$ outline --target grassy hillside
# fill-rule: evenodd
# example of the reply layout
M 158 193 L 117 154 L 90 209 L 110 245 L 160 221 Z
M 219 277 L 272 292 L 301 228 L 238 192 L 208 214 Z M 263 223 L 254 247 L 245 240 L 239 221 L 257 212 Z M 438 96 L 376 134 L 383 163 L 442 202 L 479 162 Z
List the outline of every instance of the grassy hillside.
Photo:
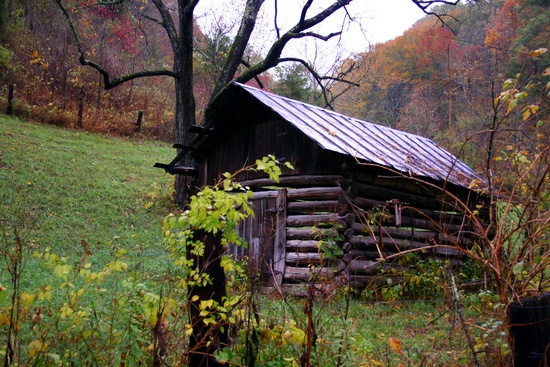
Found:
M 172 159 L 174 152 L 167 144 L 101 136 L 84 132 L 22 122 L 1 114 L 0 119 L 0 218 L 15 224 L 37 252 L 48 248 L 60 255 L 78 258 L 82 251 L 82 241 L 89 243 L 91 251 L 97 256 L 110 253 L 112 249 L 125 248 L 135 264 L 149 258 L 164 256 L 164 246 L 160 225 L 162 217 L 174 209 L 171 205 L 172 178 L 162 170 L 152 167 L 156 161 L 166 162 Z

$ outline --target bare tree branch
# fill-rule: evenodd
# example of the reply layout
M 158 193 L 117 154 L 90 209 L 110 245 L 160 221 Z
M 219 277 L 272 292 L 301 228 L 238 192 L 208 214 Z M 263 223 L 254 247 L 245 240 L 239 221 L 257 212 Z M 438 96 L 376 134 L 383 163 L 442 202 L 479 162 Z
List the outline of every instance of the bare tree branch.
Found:
M 263 83 L 259 78 L 258 76 L 254 76 L 254 80 L 255 80 L 259 87 L 263 89 L 264 87 Z M 245 59 L 241 60 L 241 64 L 249 68 L 251 67 L 251 64 L 246 61 L 247 60 L 243 60 Z
M 430 12 L 427 10 L 431 5 L 438 4 L 456 5 L 461 1 L 459 0 L 455 0 L 451 1 L 447 0 L 412 0 L 412 2 L 416 5 L 424 12 L 429 15 L 434 15 L 434 13 Z
M 110 1 L 100 1 L 90 4 L 88 4 L 77 7 L 79 9 L 83 9 L 98 6 L 106 6 L 121 5 L 123 4 L 125 0 L 114 0 Z
M 277 23 L 278 15 L 278 0 L 275 0 L 274 3 L 274 26 L 276 33 L 276 38 L 279 39 L 280 37 L 280 29 Z
M 300 63 L 305 67 L 315 80 L 317 85 L 320 87 L 323 98 L 325 102 L 325 107 L 332 108 L 332 104 L 335 99 L 330 90 L 323 82 L 329 80 L 327 81 L 341 82 L 349 85 L 358 87 L 360 85 L 358 83 L 348 80 L 344 78 L 347 73 L 341 73 L 337 76 L 324 75 L 320 75 L 309 63 L 302 59 L 298 58 L 281 58 L 278 63 L 289 62 Z
M 106 90 L 111 89 L 130 80 L 148 76 L 169 76 L 174 78 L 178 78 L 178 76 L 174 71 L 165 69 L 147 71 L 143 71 L 131 73 L 122 76 L 111 80 L 109 72 L 93 61 L 86 59 L 77 31 L 67 10 L 63 5 L 61 0 L 56 0 L 56 2 L 62 11 L 67 21 L 76 44 L 79 58 L 80 65 L 89 66 L 97 70 L 103 76 L 104 87 Z
M 308 0 L 308 2 L 303 6 L 299 22 L 298 24 L 303 25 L 306 18 L 307 12 L 309 9 L 313 1 L 314 0 Z
M 342 32 L 341 31 L 339 32 L 335 32 L 325 36 L 312 32 L 305 32 L 297 34 L 294 38 L 297 39 L 307 37 L 315 38 L 320 39 L 324 41 L 327 41 L 332 38 L 338 36 L 340 36 Z
M 432 5 L 437 4 L 443 4 L 455 6 L 461 1 L 459 0 L 455 0 L 451 1 L 447 0 L 411 0 L 418 7 L 427 15 L 431 15 L 436 17 L 441 23 L 444 27 L 446 27 L 454 33 L 454 31 L 447 23 L 444 19 L 444 17 L 448 17 L 452 19 L 456 20 L 456 18 L 450 15 L 446 14 L 438 14 L 427 9 Z
M 245 71 L 235 80 L 243 83 L 279 64 L 282 52 L 290 40 L 310 36 L 308 37 L 324 38 L 316 33 L 312 33 L 304 32 L 318 24 L 340 9 L 349 4 L 353 0 L 337 0 L 328 7 L 320 12 L 316 15 L 310 18 L 302 19 L 293 27 L 279 38 L 274 43 L 263 60 Z M 325 37 L 331 38 L 339 34 L 335 33 Z M 310 2 L 309 2 L 303 7 L 307 7 Z M 302 15 L 304 15 L 306 11 L 302 11 Z
M 163 22 L 146 14 L 143 14 L 143 17 L 153 22 L 158 24 L 159 25 L 163 26 Z
M 159 12 L 163 21 L 160 24 L 166 31 L 172 47 L 174 53 L 179 52 L 181 47 L 180 43 L 178 40 L 178 34 L 173 20 L 168 9 L 161 0 L 152 0 L 152 1 Z

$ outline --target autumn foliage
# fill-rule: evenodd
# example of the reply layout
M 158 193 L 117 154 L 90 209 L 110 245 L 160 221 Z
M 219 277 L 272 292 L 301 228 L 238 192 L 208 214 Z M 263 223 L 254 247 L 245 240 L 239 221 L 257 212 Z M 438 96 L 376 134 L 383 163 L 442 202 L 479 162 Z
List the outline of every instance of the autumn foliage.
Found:
M 365 61 L 360 82 L 360 87 L 345 95 L 335 104 L 338 110 L 356 117 L 408 131 L 428 137 L 459 155 L 471 164 L 481 164 L 478 139 L 472 145 L 462 146 L 466 140 L 489 127 L 492 112 L 493 98 L 501 89 L 504 81 L 527 69 L 540 74 L 550 59 L 546 54 L 536 59 L 530 59 L 530 51 L 547 46 L 550 29 L 547 19 L 550 15 L 550 7 L 543 2 L 514 0 L 502 1 L 480 2 L 452 7 L 440 7 L 436 13 L 447 14 L 441 18 L 445 24 L 433 18 L 424 18 L 398 38 L 383 44 L 377 44 L 357 57 Z
M 347 69 L 351 64 L 362 65 L 349 79 L 357 81 L 360 86 L 341 94 L 334 105 L 337 111 L 370 121 L 394 127 L 432 138 L 471 163 L 476 163 L 476 149 L 461 146 L 466 138 L 488 127 L 493 96 L 505 80 L 517 74 L 529 59 L 529 51 L 545 46 L 550 32 L 549 18 L 550 8 L 545 2 L 533 0 L 508 0 L 504 1 L 478 2 L 434 9 L 445 23 L 434 17 L 425 17 L 398 38 L 383 44 L 377 44 L 344 62 L 341 69 Z M 29 1 L 10 2 L 4 11 L 10 16 L 9 26 L 1 30 L 6 52 L 0 55 L 1 78 L 3 91 L 0 95 L 4 102 L 8 85 L 15 84 L 15 111 L 20 117 L 32 118 L 57 125 L 79 127 L 104 133 L 137 134 L 173 141 L 174 81 L 167 77 L 141 78 L 106 91 L 96 70 L 79 65 L 76 46 L 59 8 L 49 0 Z M 94 0 L 66 1 L 71 11 L 87 57 L 102 65 L 112 75 L 117 76 L 141 70 L 172 67 L 172 50 L 166 35 L 147 16 L 154 13 L 152 5 L 142 1 L 115 3 L 99 7 Z M 216 80 L 216 74 L 231 44 L 230 33 L 222 29 L 202 30 L 197 26 L 194 30 L 197 48 L 194 58 L 194 90 L 197 102 L 197 122 L 201 118 Z M 318 91 L 309 83 L 307 75 L 275 71 L 272 75 L 265 73 L 259 77 L 265 88 L 313 103 L 317 102 Z M 135 124 L 139 110 L 143 112 L 143 124 L 138 132 Z M 347 89 L 348 85 L 340 84 L 333 88 L 334 96 Z M 538 62 L 539 72 L 548 60 L 548 56 L 541 56 Z M 252 61 L 257 56 L 251 48 L 246 57 Z

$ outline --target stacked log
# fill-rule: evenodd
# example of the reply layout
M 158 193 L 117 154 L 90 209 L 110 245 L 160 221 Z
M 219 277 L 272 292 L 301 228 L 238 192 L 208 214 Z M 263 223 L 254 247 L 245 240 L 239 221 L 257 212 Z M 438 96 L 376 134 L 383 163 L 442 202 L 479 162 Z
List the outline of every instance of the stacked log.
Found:
M 344 205 L 338 200 L 342 194 L 342 190 L 338 185 L 338 181 L 344 178 L 339 176 L 337 180 L 319 180 L 327 186 L 290 189 L 288 193 L 286 227 L 286 246 L 284 282 L 294 284 L 308 282 L 320 283 L 328 280 L 339 279 L 342 257 L 342 239 L 346 232 L 350 234 L 351 225 L 355 222 L 354 214 L 343 212 Z
M 400 256 L 414 252 L 424 257 L 449 259 L 458 263 L 466 251 L 476 244 L 479 221 L 472 220 L 473 210 L 469 209 L 479 203 L 477 196 L 473 201 L 465 190 L 448 195 L 447 191 L 428 184 L 424 185 L 402 177 L 389 178 L 371 174 L 356 174 L 352 176 L 302 176 L 282 177 L 279 183 L 264 179 L 242 182 L 243 186 L 249 186 L 255 191 L 254 200 L 278 200 L 274 210 L 277 214 L 273 262 L 278 285 L 310 283 L 328 279 L 362 288 L 376 281 L 376 274 L 390 268 L 399 269 L 397 262 Z M 478 207 L 475 214 L 483 219 L 488 210 Z M 273 191 L 273 184 L 285 189 Z M 261 191 L 263 187 L 269 187 L 271 191 Z

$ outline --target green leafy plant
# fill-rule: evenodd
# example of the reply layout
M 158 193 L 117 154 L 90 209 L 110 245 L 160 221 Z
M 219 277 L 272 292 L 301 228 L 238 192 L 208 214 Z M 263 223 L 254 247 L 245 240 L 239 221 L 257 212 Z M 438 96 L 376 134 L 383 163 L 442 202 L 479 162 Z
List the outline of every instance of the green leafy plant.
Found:
M 244 219 L 253 214 L 249 201 L 253 194 L 250 190 L 241 186 L 235 179 L 237 175 L 247 170 L 262 171 L 278 183 L 281 172 L 280 163 L 273 155 L 269 155 L 234 173 L 224 173 L 223 178 L 216 185 L 203 187 L 197 194 L 192 196 L 186 210 L 178 217 L 171 215 L 164 220 L 164 228 L 168 246 L 176 259 L 175 263 L 182 270 L 177 284 L 188 292 L 191 320 L 187 327 L 186 335 L 190 337 L 191 364 L 202 363 L 215 355 L 224 360 L 229 357 L 223 349 L 227 344 L 227 333 L 229 326 L 237 322 L 236 315 L 244 316 L 244 311 L 235 309 L 247 294 L 227 295 L 226 288 L 226 272 L 238 271 L 242 275 L 238 264 L 233 263 L 232 259 L 224 255 L 223 248 L 230 243 L 245 246 L 237 231 L 237 224 Z M 292 169 L 292 165 L 286 161 L 286 166 Z

